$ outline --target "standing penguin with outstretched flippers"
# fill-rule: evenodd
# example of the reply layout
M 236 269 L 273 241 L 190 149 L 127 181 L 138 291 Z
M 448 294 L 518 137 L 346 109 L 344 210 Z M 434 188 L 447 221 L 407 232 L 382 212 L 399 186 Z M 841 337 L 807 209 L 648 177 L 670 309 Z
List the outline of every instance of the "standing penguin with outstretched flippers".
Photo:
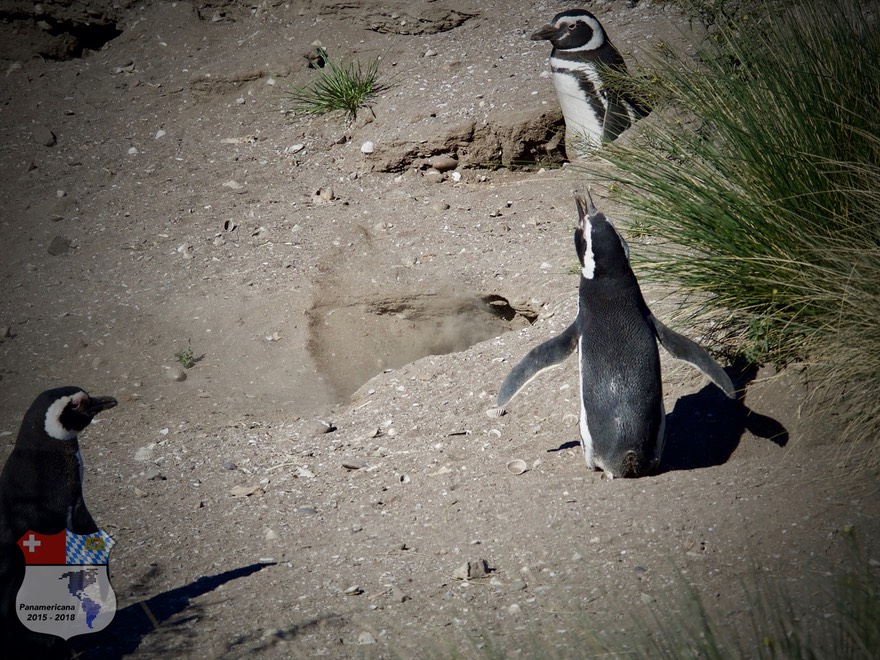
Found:
M 645 302 L 629 262 L 629 247 L 605 216 L 597 211 L 589 198 L 576 197 L 579 219 L 574 238 L 581 269 L 577 318 L 563 333 L 534 348 L 511 371 L 499 389 L 496 402 L 502 407 L 531 380 L 541 372 L 562 362 L 577 348 L 579 356 L 580 438 L 587 467 L 604 470 L 608 478 L 645 476 L 659 465 L 665 438 L 665 421 L 658 342 L 672 355 L 697 367 L 731 398 L 735 396 L 733 384 L 725 372 L 706 351 L 691 340 L 671 330 L 654 317 Z

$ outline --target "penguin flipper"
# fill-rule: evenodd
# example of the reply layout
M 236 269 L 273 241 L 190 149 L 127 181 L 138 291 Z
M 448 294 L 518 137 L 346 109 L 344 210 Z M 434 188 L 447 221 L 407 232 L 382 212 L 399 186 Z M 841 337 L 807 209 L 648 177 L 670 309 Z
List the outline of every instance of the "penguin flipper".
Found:
M 735 390 L 732 382 L 729 377 L 713 358 L 705 350 L 692 340 L 668 328 L 651 314 L 647 315 L 653 326 L 657 337 L 660 343 L 673 357 L 686 362 L 700 370 L 722 390 L 731 399 L 735 398 Z
M 577 323 L 573 322 L 564 332 L 534 348 L 514 367 L 505 379 L 498 392 L 497 399 L 497 406 L 502 407 L 508 402 L 529 382 L 542 372 L 563 362 L 576 349 L 578 338 Z

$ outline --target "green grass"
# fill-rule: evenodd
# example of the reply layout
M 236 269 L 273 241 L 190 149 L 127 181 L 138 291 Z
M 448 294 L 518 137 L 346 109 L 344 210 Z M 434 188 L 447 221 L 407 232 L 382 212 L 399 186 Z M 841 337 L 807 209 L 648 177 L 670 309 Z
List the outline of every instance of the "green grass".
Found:
M 339 61 L 330 59 L 322 48 L 321 53 L 324 66 L 318 70 L 317 78 L 307 85 L 293 88 L 285 94 L 294 113 L 324 114 L 336 111 L 344 111 L 350 120 L 356 119 L 358 111 L 363 108 L 369 108 L 373 100 L 380 94 L 390 88 L 390 83 L 382 81 L 379 73 L 380 61 L 378 57 L 363 65 L 357 60 Z
M 186 370 L 196 365 L 197 360 L 193 352 L 189 341 L 188 340 L 187 348 L 177 351 L 174 355 L 175 360 L 180 363 Z
M 798 10 L 764 10 L 760 22 L 751 11 L 747 20 L 725 19 L 695 58 L 659 53 L 643 85 L 656 110 L 629 144 L 611 144 L 598 155 L 612 166 L 611 181 L 619 186 L 619 196 L 632 211 L 631 220 L 660 239 L 656 255 L 643 267 L 647 276 L 683 292 L 699 303 L 699 317 L 721 321 L 734 348 L 756 362 L 802 360 L 813 366 L 848 411 L 844 432 L 854 439 L 873 439 L 875 466 L 880 459 L 880 422 L 874 412 L 880 395 L 880 127 L 877 117 L 880 94 L 880 33 L 876 3 L 871 14 L 862 0 L 806 0 Z

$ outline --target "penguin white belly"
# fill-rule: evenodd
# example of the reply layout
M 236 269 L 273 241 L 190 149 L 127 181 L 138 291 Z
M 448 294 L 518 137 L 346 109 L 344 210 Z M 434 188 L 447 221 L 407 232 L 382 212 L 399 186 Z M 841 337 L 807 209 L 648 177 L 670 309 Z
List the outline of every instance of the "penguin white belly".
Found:
M 579 336 L 578 340 L 579 388 L 580 410 L 580 421 L 579 426 L 581 443 L 587 467 L 591 469 L 595 469 L 595 464 L 593 460 L 593 446 L 592 437 L 589 428 L 583 394 L 583 368 L 581 359 L 583 338 Z
M 603 117 L 598 116 L 595 108 L 591 103 L 579 81 L 578 76 L 586 76 L 596 90 L 601 90 L 601 82 L 592 66 L 587 65 L 579 66 L 575 63 L 554 59 L 550 61 L 553 69 L 553 81 L 565 121 L 568 140 L 578 155 L 587 156 L 600 147 L 603 133 Z M 604 105 L 604 100 L 600 95 L 597 100 Z

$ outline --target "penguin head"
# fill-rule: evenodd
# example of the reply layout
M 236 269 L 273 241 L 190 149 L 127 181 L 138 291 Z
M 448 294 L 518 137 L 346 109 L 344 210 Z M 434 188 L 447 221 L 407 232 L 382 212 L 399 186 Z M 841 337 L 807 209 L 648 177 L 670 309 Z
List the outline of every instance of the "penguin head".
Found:
M 69 386 L 47 390 L 40 394 L 31 405 L 24 418 L 23 430 L 29 426 L 43 431 L 51 438 L 58 440 L 72 440 L 89 425 L 96 414 L 102 411 L 117 406 L 115 398 L 103 396 L 90 396 L 81 388 Z
M 606 41 L 604 29 L 598 19 L 588 11 L 579 9 L 573 9 L 557 14 L 550 23 L 542 27 L 531 35 L 531 40 L 549 40 L 555 48 L 568 51 L 591 51 L 599 49 Z
M 591 197 L 588 192 L 586 201 L 581 195 L 575 195 L 579 218 L 574 238 L 583 278 L 590 280 L 605 278 L 619 278 L 631 276 L 632 272 L 629 262 L 629 249 L 627 243 L 606 217 L 595 208 Z

